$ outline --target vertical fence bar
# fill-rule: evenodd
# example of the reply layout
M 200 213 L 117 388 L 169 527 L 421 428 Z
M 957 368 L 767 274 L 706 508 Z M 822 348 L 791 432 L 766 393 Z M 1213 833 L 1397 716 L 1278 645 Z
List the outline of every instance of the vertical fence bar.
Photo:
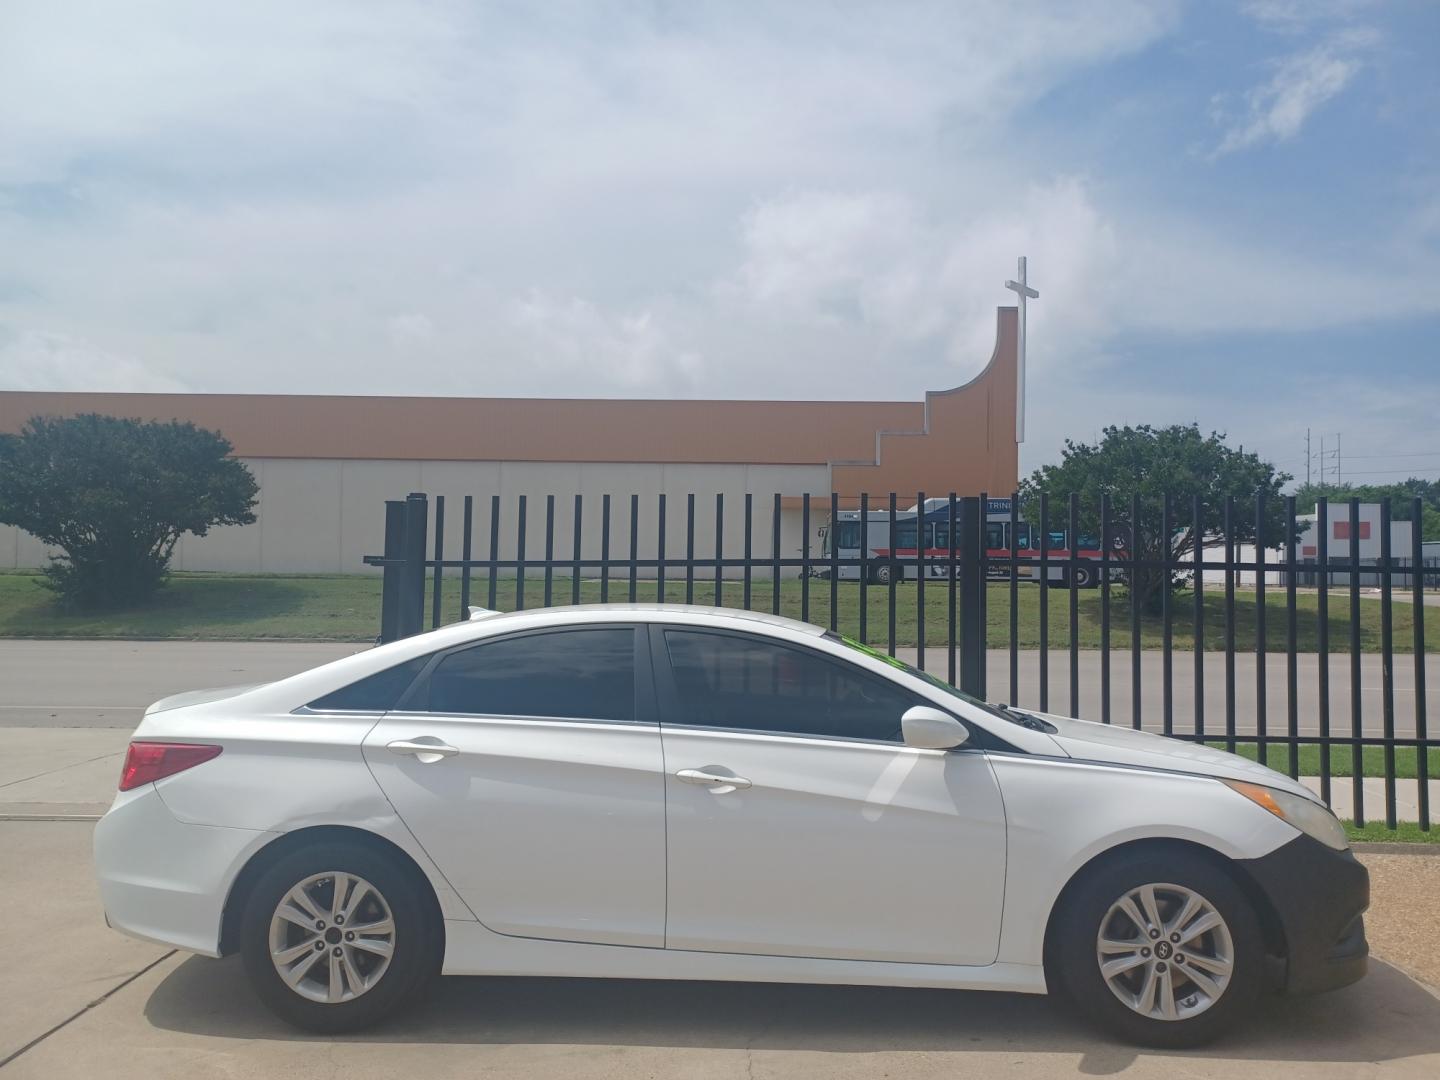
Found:
M 686 605 L 694 604 L 694 561 L 695 495 L 691 492 L 687 497 L 687 534 L 686 557 Z
M 1194 706 L 1193 727 L 1197 736 L 1203 737 L 1205 732 L 1204 651 L 1204 558 L 1205 534 L 1202 503 L 1199 496 L 1193 496 L 1191 526 L 1194 546 L 1193 597 L 1193 696 Z
M 949 683 L 953 686 L 957 686 L 957 597 L 956 593 L 957 579 L 957 551 L 958 541 L 957 502 L 956 492 L 951 491 L 948 498 L 948 519 L 949 539 L 947 587 L 948 599 L 948 618 L 947 649 L 948 655 L 947 674 Z
M 1173 656 L 1172 595 L 1171 585 L 1173 578 L 1173 510 L 1170 492 L 1165 492 L 1162 503 L 1161 544 L 1163 568 L 1161 578 L 1162 616 L 1162 732 L 1167 736 L 1173 735 Z M 1132 548 L 1138 545 L 1132 539 Z
M 1285 506 L 1286 552 L 1286 649 L 1288 772 L 1293 779 L 1299 776 L 1298 745 L 1298 664 L 1297 647 L 1296 498 L 1292 495 L 1286 497 Z
M 441 625 L 442 613 L 442 584 L 444 549 L 445 495 L 438 495 L 435 500 L 435 521 L 434 560 L 436 564 L 432 581 L 431 626 L 436 629 Z
M 772 614 L 779 615 L 781 600 L 781 572 L 782 512 L 781 495 L 777 491 L 773 496 L 772 519 Z
M 656 599 L 658 603 L 665 603 L 666 569 L 666 496 L 663 492 L 658 494 L 657 499 L 658 526 L 657 535 Z
M 1331 801 L 1330 691 L 1329 640 L 1329 592 L 1330 574 L 1328 542 L 1332 527 L 1329 515 L 1328 499 L 1322 497 L 1317 500 L 1317 555 L 1320 572 L 1317 582 L 1317 647 L 1318 722 L 1320 737 L 1320 776 L 1322 800 L 1328 805 Z
M 1431 829 L 1428 786 L 1429 774 L 1429 757 L 1426 696 L 1425 633 L 1423 518 L 1424 502 L 1418 495 L 1412 501 L 1411 524 L 1411 578 L 1413 633 L 1412 645 L 1414 662 L 1415 732 L 1417 739 L 1416 773 L 1418 786 L 1418 813 L 1420 829 L 1427 831 Z
M 638 558 L 639 494 L 632 494 L 630 502 L 628 582 L 628 601 L 635 604 L 638 597 Z
M 526 559 L 526 533 L 528 516 L 527 511 L 527 497 L 524 493 L 518 496 L 518 516 L 516 586 L 516 610 L 525 610 L 524 596 Z
M 1141 667 L 1142 659 L 1140 609 L 1132 590 L 1130 601 L 1131 631 L 1132 647 L 1131 654 L 1131 694 L 1132 728 L 1139 730 L 1142 726 L 1142 707 L 1141 692 L 1142 688 Z M 1138 493 L 1132 495 L 1130 513 L 1131 531 L 1134 536 L 1140 536 L 1140 499 Z
M 989 500 L 987 492 L 982 491 L 979 496 L 978 552 L 980 561 L 978 573 L 978 590 L 979 606 L 978 623 L 980 638 L 981 670 L 981 685 L 986 687 L 988 676 L 988 594 L 989 566 L 988 543 L 988 510 Z
M 1039 585 L 1039 709 L 1043 712 L 1048 712 L 1049 690 L 1048 649 L 1048 610 L 1049 576 L 1048 568 L 1049 526 L 1048 493 L 1040 492 Z
M 802 557 L 801 580 L 801 621 L 809 623 L 809 600 L 811 569 L 810 542 L 810 493 L 802 494 Z
M 428 522 L 428 500 L 424 493 L 410 493 L 404 502 L 403 569 L 399 586 L 399 608 L 397 631 L 399 637 L 407 637 L 421 632 L 424 626 L 426 558 L 426 533 Z
M 601 549 L 601 570 L 600 597 L 601 603 L 607 603 L 609 599 L 610 567 L 610 537 L 611 495 L 607 493 L 602 496 Z
M 1255 525 L 1255 572 L 1256 576 L 1254 602 L 1255 607 L 1256 703 L 1255 709 L 1259 762 L 1268 765 L 1266 638 L 1267 627 L 1266 620 L 1265 547 L 1265 498 L 1263 492 L 1257 492 L 1254 505 Z
M 1357 826 L 1363 826 L 1365 822 L 1363 783 L 1362 706 L 1361 694 L 1362 684 L 1360 627 L 1361 610 L 1359 589 L 1360 567 L 1359 544 L 1359 498 L 1353 496 L 1349 501 L 1349 551 L 1350 683 L 1352 780 L 1352 791 L 1354 802 L 1354 820 Z
M 1235 550 L 1233 529 L 1234 521 L 1234 497 L 1226 495 L 1223 515 L 1225 566 L 1225 582 L 1224 605 L 1225 621 L 1224 634 L 1225 656 L 1225 714 L 1226 750 L 1234 754 L 1236 746 L 1235 591 Z
M 897 578 L 903 571 L 903 563 L 899 561 L 896 515 L 896 493 L 892 491 L 889 495 L 888 510 L 889 532 L 889 569 L 887 589 L 888 610 L 887 615 L 887 647 L 888 655 L 894 657 L 896 649 L 896 600 Z M 918 521 L 917 523 L 917 544 L 918 542 Z
M 716 607 L 723 606 L 723 523 L 724 519 L 723 504 L 723 493 L 716 493 L 715 534 L 714 596 L 713 601 Z
M 751 610 L 752 602 L 753 521 L 753 496 L 748 491 L 744 497 L 744 534 L 743 555 L 744 559 L 743 572 L 743 606 L 746 611 Z
M 1383 752 L 1385 776 L 1384 785 L 1386 827 L 1394 831 L 1397 823 L 1396 802 L 1396 786 L 1393 643 L 1391 520 L 1392 514 L 1389 496 L 1381 500 L 1380 539 L 1381 605 L 1382 719 L 1385 742 Z M 1423 747 L 1417 746 L 1417 758 L 1426 751 Z
M 984 587 L 983 568 L 980 558 L 982 538 L 983 512 L 977 497 L 965 496 L 961 505 L 962 556 L 961 607 L 961 689 L 976 696 L 984 697 L 984 642 L 979 593 Z
M 573 529 L 571 601 L 572 605 L 579 605 L 581 601 L 583 545 L 582 535 L 583 527 L 583 496 L 578 493 L 574 495 L 573 518 Z
M 1070 492 L 1068 500 L 1068 542 L 1069 560 L 1067 574 L 1069 626 L 1069 682 L 1070 716 L 1079 718 L 1079 706 L 1079 640 L 1078 585 L 1077 577 L 1078 567 L 1079 510 L 1078 493 Z
M 545 563 L 543 581 L 543 590 L 544 606 L 548 608 L 553 605 L 553 580 L 555 496 L 549 493 L 546 497 Z
M 472 559 L 473 523 L 473 495 L 466 495 L 463 499 L 461 588 L 460 610 L 461 620 L 469 618 L 470 595 L 472 568 L 470 564 Z
M 382 577 L 382 593 L 380 643 L 385 644 L 399 639 L 401 585 L 404 575 L 403 559 L 405 538 L 406 502 L 402 500 L 386 500 L 385 505 L 385 523 Z
M 859 578 L 859 622 L 858 626 L 859 640 L 868 645 L 867 625 L 868 617 L 869 548 L 868 537 L 868 493 L 862 492 L 860 496 L 860 553 Z
M 838 493 L 831 491 L 830 496 L 830 513 L 827 537 L 830 554 L 830 574 L 829 591 L 830 613 L 829 628 L 833 631 L 838 631 L 838 594 L 839 566 L 838 543 Z
M 1102 723 L 1111 724 L 1111 679 L 1110 656 L 1111 639 L 1110 634 L 1111 601 L 1110 546 L 1107 540 L 1112 531 L 1111 514 L 1111 496 L 1106 493 L 1101 496 L 1100 512 L 1102 545 L 1100 595 L 1100 706 Z
M 493 495 L 491 501 L 489 556 L 490 563 L 487 587 L 487 608 L 492 611 L 497 609 L 498 566 L 500 546 L 500 495 Z
M 1011 498 L 1009 548 L 1010 553 L 1008 590 L 1009 600 L 1009 702 L 1018 706 L 1019 687 L 1018 636 L 1019 616 L 1018 610 L 1019 554 L 1019 513 L 1020 497 L 1019 492 L 1013 492 Z M 955 526 L 952 519 L 952 533 Z
M 927 571 L 926 563 L 929 547 L 928 538 L 929 524 L 925 510 L 925 496 L 923 490 L 917 494 L 918 517 L 917 522 L 916 579 L 916 617 L 917 667 L 924 671 L 926 642 L 925 631 L 925 579 Z

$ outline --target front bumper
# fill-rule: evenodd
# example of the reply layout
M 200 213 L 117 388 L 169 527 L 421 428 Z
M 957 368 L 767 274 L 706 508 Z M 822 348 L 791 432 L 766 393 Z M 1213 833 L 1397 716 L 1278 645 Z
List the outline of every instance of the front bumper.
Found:
M 265 832 L 181 823 L 168 809 L 153 784 L 121 794 L 95 828 L 93 844 L 95 867 L 107 924 L 134 937 L 211 956 L 218 956 L 223 905 L 235 874 L 251 853 L 273 836 Z
M 1337 852 L 1303 834 L 1266 856 L 1242 863 L 1273 906 L 1279 920 L 1285 951 L 1278 976 L 1279 986 L 1288 993 L 1304 994 L 1322 992 L 1353 983 L 1366 974 L 1368 953 L 1362 915 L 1369 905 L 1369 873 L 1350 851 Z

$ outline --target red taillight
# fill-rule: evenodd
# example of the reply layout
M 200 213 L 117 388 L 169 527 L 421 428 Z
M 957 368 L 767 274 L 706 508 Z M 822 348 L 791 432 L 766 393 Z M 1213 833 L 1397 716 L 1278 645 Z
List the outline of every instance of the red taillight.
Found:
M 123 792 L 170 776 L 212 759 L 223 751 L 219 745 L 136 741 L 130 743 L 119 783 L 119 790 Z

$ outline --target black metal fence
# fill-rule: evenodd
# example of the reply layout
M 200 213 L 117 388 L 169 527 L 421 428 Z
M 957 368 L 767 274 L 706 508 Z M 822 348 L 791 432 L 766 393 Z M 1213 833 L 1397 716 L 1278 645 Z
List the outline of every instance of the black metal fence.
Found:
M 1440 752 L 1427 724 L 1428 641 L 1426 593 L 1440 585 L 1440 569 L 1423 555 L 1420 499 L 1413 504 L 1406 551 L 1391 551 L 1391 506 L 1382 504 L 1379 557 L 1361 560 L 1358 544 L 1332 560 L 1324 530 L 1316 533 L 1317 557 L 1297 558 L 1295 498 L 1284 500 L 1288 537 L 1275 560 L 1261 545 L 1239 559 L 1242 509 L 1232 498 L 1223 505 L 1223 527 L 1184 556 L 1148 560 L 1104 544 L 1093 559 L 1076 551 L 986 549 L 986 495 L 944 499 L 940 551 L 920 542 L 911 554 L 872 555 L 863 533 L 878 510 L 894 537 L 900 497 L 860 498 L 861 543 L 856 557 L 819 543 L 818 527 L 840 517 L 841 497 L 798 499 L 799 544 L 784 548 L 781 495 L 728 507 L 723 495 L 713 496 L 713 536 L 697 528 L 697 496 L 686 495 L 684 535 L 667 537 L 667 495 L 649 496 L 656 513 L 642 553 L 642 497 L 601 496 L 597 537 L 584 533 L 585 501 L 575 494 L 568 537 L 557 537 L 557 497 L 545 496 L 543 516 L 520 495 L 507 530 L 500 496 L 492 496 L 477 537 L 476 500 L 466 495 L 460 508 L 460 551 L 446 552 L 447 499 L 417 493 L 386 503 L 385 553 L 365 560 L 384 569 L 380 639 L 387 642 L 466 617 L 471 605 L 501 610 L 591 602 L 683 602 L 768 611 L 822 624 L 903 657 L 977 696 L 1219 746 L 1250 755 L 1293 776 L 1315 776 L 1322 799 L 1349 804 L 1349 817 L 1362 826 L 1378 795 L 1386 825 L 1395 829 L 1403 802 L 1423 830 L 1431 827 L 1429 787 Z M 1174 536 L 1178 502 L 1166 497 L 1157 522 L 1143 522 L 1141 504 L 1098 507 L 1102 537 L 1116 525 L 1157 527 L 1159 536 Z M 1188 580 L 1182 588 L 1160 588 L 1154 613 L 1129 602 L 1128 576 L 1149 571 Z M 1079 538 L 1080 501 L 1072 494 L 1056 516 L 1049 497 L 1037 499 L 1039 537 L 1056 525 Z M 742 515 L 740 551 L 725 551 L 726 511 Z M 1263 496 L 1244 508 L 1259 536 L 1268 513 Z M 1061 669 L 1066 701 L 1052 701 L 1052 667 Z M 1009 536 L 1019 536 L 1019 496 L 1009 501 Z M 1358 499 L 1349 501 L 1349 536 L 1360 536 Z M 544 526 L 538 545 L 526 528 L 537 515 Z M 1202 520 L 1197 498 L 1184 503 L 1192 521 Z M 895 570 L 874 581 L 880 562 Z M 1318 521 L 1330 521 L 1322 499 Z M 841 580 L 852 566 L 859 580 Z

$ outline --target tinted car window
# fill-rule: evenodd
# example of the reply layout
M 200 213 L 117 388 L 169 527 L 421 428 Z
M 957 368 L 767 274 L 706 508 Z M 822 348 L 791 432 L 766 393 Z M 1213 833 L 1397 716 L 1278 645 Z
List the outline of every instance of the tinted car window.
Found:
M 756 638 L 667 629 L 664 637 L 678 697 L 678 715 L 665 716 L 666 723 L 899 742 L 901 714 L 919 699 L 899 687 L 803 649 L 792 648 Z
M 427 654 L 369 676 L 310 703 L 308 707 L 315 710 L 386 711 L 392 708 L 400 697 L 431 658 Z
M 451 654 L 439 662 L 428 679 L 428 709 L 437 712 L 632 721 L 635 717 L 634 630 L 627 627 L 567 630 L 521 636 L 483 644 Z

